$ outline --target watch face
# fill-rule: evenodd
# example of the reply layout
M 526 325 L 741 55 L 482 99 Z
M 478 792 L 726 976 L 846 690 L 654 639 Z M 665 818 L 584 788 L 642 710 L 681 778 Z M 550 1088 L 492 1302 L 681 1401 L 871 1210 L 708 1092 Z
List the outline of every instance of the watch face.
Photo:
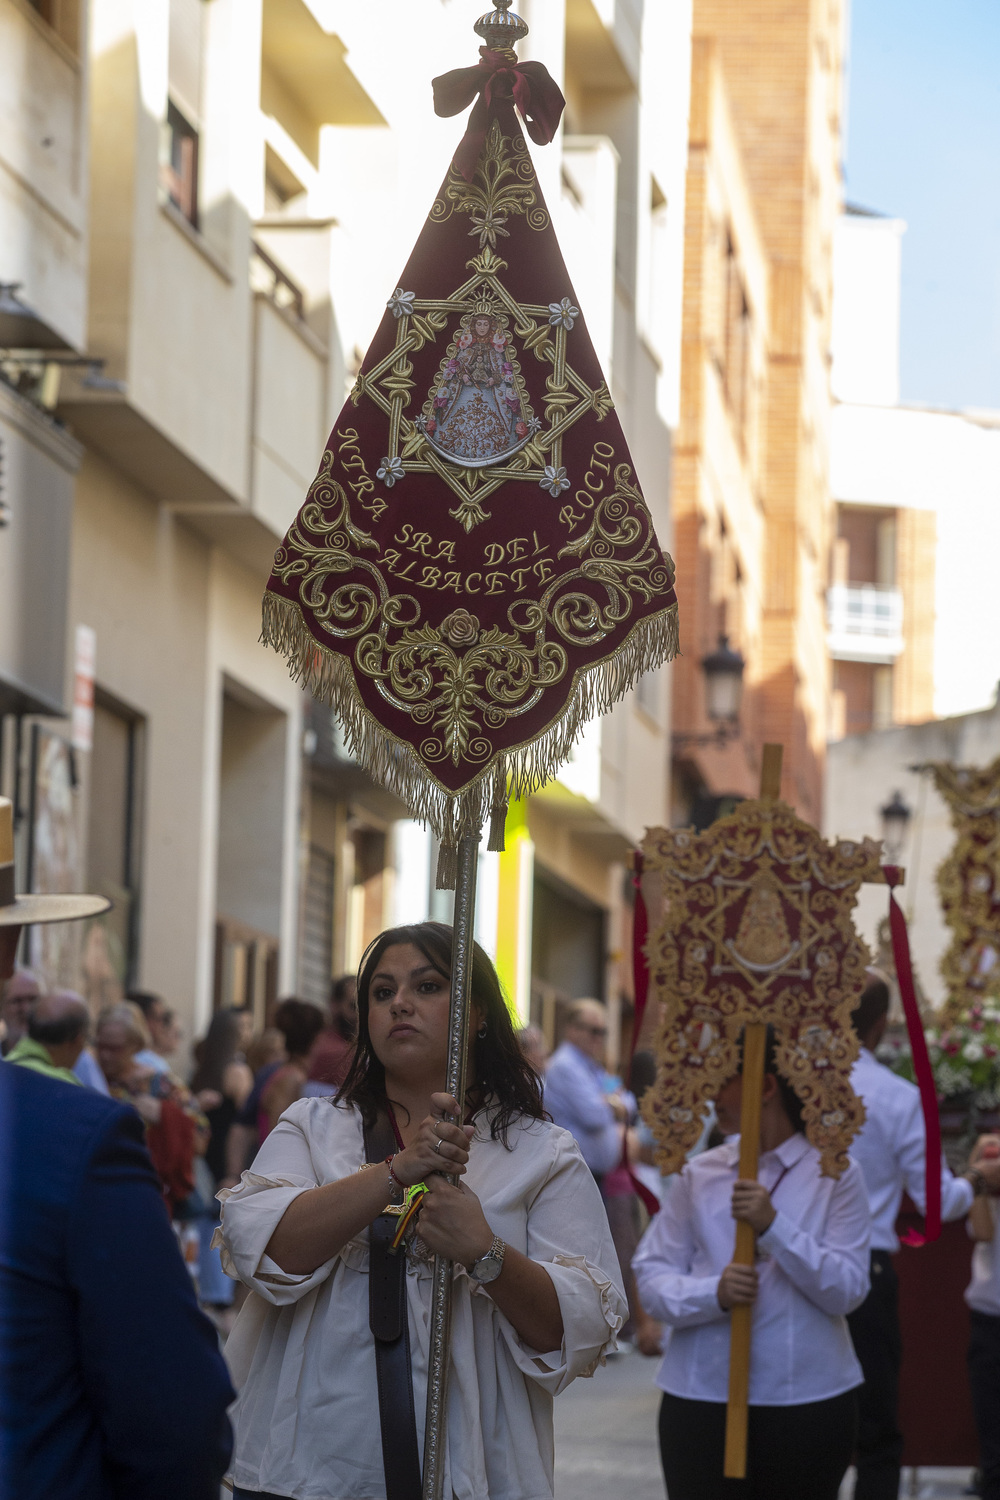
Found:
M 478 1284 L 484 1285 L 490 1283 L 498 1277 L 502 1268 L 502 1260 L 489 1254 L 474 1264 L 470 1276 Z

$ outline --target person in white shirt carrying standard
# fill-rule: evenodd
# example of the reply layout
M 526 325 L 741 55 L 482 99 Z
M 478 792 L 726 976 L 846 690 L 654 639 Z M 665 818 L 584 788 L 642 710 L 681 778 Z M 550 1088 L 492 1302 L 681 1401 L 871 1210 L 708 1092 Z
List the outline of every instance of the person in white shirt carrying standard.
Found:
M 851 1074 L 851 1086 L 866 1105 L 866 1122 L 850 1148 L 862 1171 L 871 1209 L 871 1291 L 864 1302 L 849 1318 L 850 1332 L 866 1380 L 859 1394 L 859 1430 L 855 1500 L 895 1500 L 899 1492 L 903 1438 L 898 1425 L 898 1396 L 902 1348 L 898 1311 L 898 1283 L 892 1259 L 900 1247 L 895 1230 L 904 1188 L 920 1211 L 925 1212 L 925 1129 L 918 1088 L 877 1061 L 874 1054 L 885 1029 L 889 1007 L 889 990 L 883 979 L 872 977 L 851 1018 L 863 1048 Z M 977 1192 L 1000 1189 L 1000 1162 L 974 1161 L 964 1175 L 956 1178 L 941 1159 L 941 1216 L 946 1222 L 967 1215 Z
M 856 1391 L 863 1376 L 852 1346 L 844 1316 L 863 1301 L 868 1289 L 869 1212 L 860 1169 L 851 1161 L 839 1179 L 820 1175 L 820 1154 L 804 1135 L 800 1100 L 776 1070 L 773 1039 L 769 1033 L 765 1067 L 758 1181 L 738 1180 L 739 1140 L 733 1138 L 686 1163 L 639 1247 L 633 1265 L 643 1306 L 669 1330 L 657 1382 L 663 1393 L 659 1423 L 661 1457 L 669 1500 L 805 1500 L 835 1500 L 852 1455 L 857 1425 Z M 755 1306 L 750 1368 L 747 1478 L 722 1478 L 730 1345 L 730 1310 L 739 1304 Z M 715 1101 L 720 1128 L 731 1138 L 740 1128 L 742 1079 L 739 1073 L 724 1085 Z M 755 1266 L 733 1264 L 735 1219 L 750 1223 L 758 1235 Z

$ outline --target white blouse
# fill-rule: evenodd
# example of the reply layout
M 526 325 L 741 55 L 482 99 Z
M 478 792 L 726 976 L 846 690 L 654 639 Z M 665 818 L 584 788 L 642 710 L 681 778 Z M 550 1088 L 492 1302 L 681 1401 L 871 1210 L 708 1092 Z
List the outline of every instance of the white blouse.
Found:
M 352 1175 L 364 1160 L 362 1121 L 356 1109 L 312 1098 L 299 1100 L 281 1118 L 238 1187 L 218 1194 L 224 1205 L 219 1240 L 224 1268 L 252 1288 L 225 1350 L 240 1395 L 235 1408 L 235 1484 L 303 1500 L 385 1500 L 373 1339 L 368 1328 L 368 1228 L 307 1277 L 286 1274 L 263 1252 L 289 1204 L 304 1191 Z M 551 1500 L 553 1493 L 553 1398 L 578 1375 L 591 1375 L 610 1350 L 628 1310 L 600 1191 L 569 1133 L 546 1122 L 524 1119 L 509 1127 L 510 1150 L 490 1136 L 488 1114 L 478 1114 L 465 1182 L 479 1197 L 492 1231 L 543 1266 L 554 1282 L 565 1328 L 562 1348 L 542 1354 L 526 1346 L 483 1288 L 474 1285 L 461 1265 L 455 1267 L 445 1493 L 457 1500 Z M 407 1301 L 418 1437 L 422 1456 L 433 1260 L 407 1257 Z
M 820 1155 L 800 1133 L 760 1157 L 758 1178 L 771 1194 L 776 1215 L 769 1229 L 757 1239 L 759 1287 L 752 1323 L 749 1400 L 751 1405 L 796 1405 L 830 1398 L 863 1383 L 844 1315 L 862 1303 L 869 1289 L 869 1208 L 861 1171 L 852 1160 L 839 1180 L 820 1175 Z M 643 1308 L 670 1327 L 657 1383 L 664 1392 L 694 1400 L 725 1403 L 728 1392 L 730 1318 L 717 1301 L 720 1273 L 733 1259 L 736 1226 L 731 1214 L 732 1189 L 738 1175 L 739 1137 L 688 1162 L 676 1179 L 631 1262 Z
M 994 1317 L 1000 1317 L 1000 1205 L 994 1197 L 987 1200 L 993 1222 L 993 1240 L 975 1242 L 972 1258 L 972 1278 L 965 1294 L 966 1303 L 974 1311 Z

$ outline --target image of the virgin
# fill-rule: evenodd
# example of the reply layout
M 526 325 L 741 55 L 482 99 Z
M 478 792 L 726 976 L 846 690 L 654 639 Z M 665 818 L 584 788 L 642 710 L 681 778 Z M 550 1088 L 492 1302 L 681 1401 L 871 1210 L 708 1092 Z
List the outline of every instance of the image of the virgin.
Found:
M 455 352 L 446 363 L 434 395 L 432 408 L 424 429 L 429 442 L 443 456 L 464 466 L 477 467 L 494 463 L 517 451 L 528 440 L 529 430 L 508 353 L 506 337 L 491 314 L 479 313 L 472 317 L 456 339 Z

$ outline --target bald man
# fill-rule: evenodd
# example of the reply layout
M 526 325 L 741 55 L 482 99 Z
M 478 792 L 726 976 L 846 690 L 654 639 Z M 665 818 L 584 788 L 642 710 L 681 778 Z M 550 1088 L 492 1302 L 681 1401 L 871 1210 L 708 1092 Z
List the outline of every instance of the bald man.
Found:
M 46 1077 L 55 1078 L 79 1086 L 81 1081 L 72 1071 L 85 1047 L 90 1027 L 90 1017 L 85 1002 L 73 992 L 61 991 L 35 1000 L 28 1018 L 26 1035 L 22 1036 L 8 1055 L 7 1062 L 30 1068 Z

